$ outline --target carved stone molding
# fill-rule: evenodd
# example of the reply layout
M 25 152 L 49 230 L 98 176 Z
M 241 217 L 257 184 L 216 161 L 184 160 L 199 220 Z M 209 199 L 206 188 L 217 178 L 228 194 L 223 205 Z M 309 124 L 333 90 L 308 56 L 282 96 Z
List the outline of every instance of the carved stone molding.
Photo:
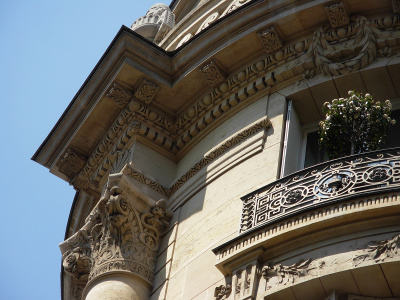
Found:
M 225 80 L 226 76 L 219 66 L 213 61 L 210 61 L 210 62 L 203 66 L 200 71 L 202 72 L 207 80 L 208 84 L 213 87 L 219 84 Z
M 159 86 L 155 83 L 143 78 L 140 83 L 134 94 L 134 97 L 138 100 L 146 104 L 147 105 L 149 105 L 155 96 L 158 90 L 159 90 Z
M 108 91 L 106 95 L 106 96 L 114 101 L 120 108 L 124 108 L 129 102 L 132 96 L 130 92 L 122 87 L 119 83 L 113 83 L 111 87 Z
M 350 20 L 348 15 L 345 9 L 343 2 L 340 2 L 342 3 L 332 5 L 328 7 L 326 7 L 326 11 L 327 11 L 330 24 L 332 28 L 338 28 L 349 24 Z
M 306 275 L 311 262 L 311 258 L 306 260 L 301 260 L 294 264 L 289 266 L 285 266 L 281 264 L 277 264 L 275 265 L 271 263 L 266 266 L 262 267 L 262 274 L 263 278 L 267 280 L 267 290 L 271 288 L 271 286 L 268 282 L 272 278 L 277 278 L 274 284 L 281 284 L 285 285 L 288 283 L 294 283 L 297 278 Z
M 116 185 L 111 188 L 107 188 L 104 195 L 86 220 L 86 224 L 72 237 L 59 245 L 63 255 L 63 267 L 65 272 L 74 278 L 75 282 L 81 287 L 94 278 L 102 274 L 114 271 L 123 271 L 135 274 L 150 284 L 153 280 L 156 258 L 160 237 L 167 230 L 171 214 L 167 212 L 165 200 L 160 200 L 151 204 L 148 199 L 146 203 L 137 199 L 138 195 L 129 194 Z M 147 206 L 143 211 L 143 205 Z
M 265 48 L 267 53 L 270 54 L 275 52 L 283 47 L 283 44 L 282 40 L 279 35 L 275 29 L 273 26 L 260 32 L 258 34 Z
M 396 14 L 400 14 L 400 0 L 392 0 L 392 5 L 393 13 Z
M 230 296 L 232 290 L 231 285 L 227 284 L 229 285 L 224 286 L 224 285 L 217 286 L 215 289 L 214 294 L 215 299 L 219 300 L 226 299 Z

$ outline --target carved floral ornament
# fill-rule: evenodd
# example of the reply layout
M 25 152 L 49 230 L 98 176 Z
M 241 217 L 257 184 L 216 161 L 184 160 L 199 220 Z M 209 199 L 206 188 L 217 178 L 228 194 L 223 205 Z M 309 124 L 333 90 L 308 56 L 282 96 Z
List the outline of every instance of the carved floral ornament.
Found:
M 59 245 L 63 255 L 63 267 L 66 273 L 72 276 L 74 284 L 77 288 L 77 293 L 82 290 L 88 281 L 104 273 L 115 271 L 126 271 L 134 274 L 151 284 L 154 276 L 154 269 L 160 237 L 167 229 L 171 215 L 166 208 L 166 203 L 163 199 L 158 201 L 146 212 L 139 212 L 135 207 L 135 199 L 127 194 L 117 185 L 106 191 L 92 212 L 86 220 L 86 224 L 74 235 Z

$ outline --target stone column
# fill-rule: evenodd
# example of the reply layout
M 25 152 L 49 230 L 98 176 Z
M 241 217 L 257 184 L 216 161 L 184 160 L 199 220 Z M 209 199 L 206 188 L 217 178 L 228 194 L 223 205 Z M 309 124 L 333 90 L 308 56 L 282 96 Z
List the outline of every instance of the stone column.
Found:
M 74 295 L 76 299 L 95 300 L 109 300 L 113 299 L 128 300 L 136 299 L 140 300 L 148 299 L 151 289 L 160 237 L 168 227 L 171 216 L 167 211 L 165 200 L 155 201 L 149 197 L 124 184 L 122 179 L 109 185 L 109 186 L 97 205 L 86 220 L 86 224 L 72 237 L 60 244 L 63 257 L 63 266 L 65 271 L 73 277 Z

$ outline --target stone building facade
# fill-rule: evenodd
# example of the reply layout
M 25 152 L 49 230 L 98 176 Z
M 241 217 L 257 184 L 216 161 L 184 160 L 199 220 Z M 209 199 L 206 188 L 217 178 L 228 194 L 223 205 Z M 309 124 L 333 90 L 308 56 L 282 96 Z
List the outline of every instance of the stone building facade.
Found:
M 349 90 L 373 94 L 376 99 L 392 101 L 394 110 L 400 106 L 400 0 L 174 0 L 170 5 L 156 4 L 130 28 L 122 27 L 106 52 L 33 158 L 60 178 L 69 182 L 77 191 L 70 214 L 65 239 L 60 245 L 62 256 L 62 299 L 196 299 L 267 300 L 400 299 L 400 152 L 397 126 L 384 150 L 328 161 L 316 149 L 315 134 L 318 122 L 323 118 L 321 109 L 324 102 L 347 95 Z

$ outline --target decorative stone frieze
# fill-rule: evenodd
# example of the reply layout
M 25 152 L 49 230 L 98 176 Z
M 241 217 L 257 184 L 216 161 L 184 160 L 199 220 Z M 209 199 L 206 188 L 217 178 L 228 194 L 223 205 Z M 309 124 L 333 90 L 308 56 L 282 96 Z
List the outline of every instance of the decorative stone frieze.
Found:
M 111 87 L 108 91 L 106 95 L 106 96 L 114 101 L 120 108 L 124 108 L 129 102 L 132 96 L 130 92 L 124 88 L 118 83 L 113 83 Z
M 350 20 L 344 6 L 343 2 L 340 2 L 342 3 L 332 5 L 328 7 L 326 7 L 326 10 L 328 14 L 329 21 L 332 28 L 338 28 L 349 24 Z
M 208 84 L 213 87 L 219 84 L 225 80 L 226 76 L 219 66 L 213 61 L 210 61 L 210 62 L 206 64 L 202 67 L 200 71 L 202 72 L 207 80 Z
M 267 281 L 267 289 L 271 289 L 271 285 L 268 282 L 270 279 L 276 277 L 277 279 L 274 284 L 281 284 L 285 285 L 288 283 L 294 283 L 297 278 L 306 275 L 311 262 L 311 258 L 306 260 L 301 260 L 294 264 L 289 266 L 285 266 L 281 264 L 274 265 L 271 263 L 266 266 L 262 267 L 262 274 L 263 278 Z
M 323 206 L 335 202 L 343 201 L 354 197 L 372 194 L 383 193 L 400 187 L 399 179 L 400 169 L 399 165 L 400 159 L 400 153 L 398 149 L 378 151 L 331 161 L 313 168 L 309 168 L 292 174 L 262 188 L 242 198 L 243 204 L 240 233 L 246 232 L 251 229 L 283 219 L 309 209 Z
M 199 28 L 196 33 L 197 34 L 201 31 L 205 29 L 211 24 L 217 20 L 219 16 L 219 14 L 218 12 L 214 12 L 206 18 L 206 19 Z
M 159 86 L 155 83 L 143 78 L 140 83 L 134 94 L 135 99 L 139 100 L 147 105 L 149 105 L 154 98 L 156 94 L 159 89 Z
M 274 26 L 271 27 L 266 29 L 258 33 L 259 36 L 265 48 L 267 53 L 270 54 L 275 52 L 283 47 L 283 43 L 282 40 L 276 30 Z
M 141 199 L 140 194 L 128 192 L 116 185 L 107 189 L 92 212 L 86 220 L 86 224 L 72 237 L 59 245 L 63 255 L 63 268 L 81 287 L 91 280 L 102 274 L 117 271 L 123 271 L 138 276 L 151 285 L 154 275 L 155 262 L 160 238 L 167 228 L 171 215 L 167 212 L 165 200 L 153 201 Z
M 221 285 L 215 288 L 214 295 L 215 299 L 219 300 L 226 299 L 230 296 L 232 290 L 231 285 L 227 284 L 229 285 Z

